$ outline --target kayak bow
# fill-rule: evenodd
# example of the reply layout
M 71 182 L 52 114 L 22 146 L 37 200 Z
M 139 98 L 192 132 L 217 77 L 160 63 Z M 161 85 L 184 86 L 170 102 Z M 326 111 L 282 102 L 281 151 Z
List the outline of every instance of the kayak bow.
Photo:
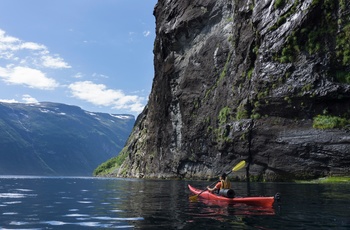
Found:
M 244 204 L 254 206 L 268 207 L 272 207 L 275 199 L 272 195 L 272 197 L 240 197 L 230 198 L 214 194 L 208 191 L 205 191 L 195 188 L 188 184 L 188 186 L 191 192 L 195 194 L 199 194 L 199 197 L 203 198 L 203 199 L 220 201 L 225 202 L 232 204 Z

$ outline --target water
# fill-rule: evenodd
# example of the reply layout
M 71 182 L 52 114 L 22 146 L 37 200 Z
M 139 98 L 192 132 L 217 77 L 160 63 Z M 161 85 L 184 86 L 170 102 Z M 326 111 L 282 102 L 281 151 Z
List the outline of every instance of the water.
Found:
M 271 209 L 251 207 L 242 205 L 227 205 L 199 199 L 196 203 L 188 200 L 190 194 L 187 188 L 188 181 L 168 181 L 125 179 L 77 178 L 19 177 L 0 177 L 0 229 L 154 229 L 275 229 L 350 229 L 350 184 L 330 184 L 326 185 L 306 184 L 262 183 L 252 183 L 249 190 L 251 195 L 273 195 L 277 192 L 281 192 L 282 200 Z M 234 183 L 235 190 L 237 195 L 247 195 L 248 189 L 246 183 Z M 191 184 L 199 188 L 203 188 L 209 183 L 204 181 L 192 181 Z

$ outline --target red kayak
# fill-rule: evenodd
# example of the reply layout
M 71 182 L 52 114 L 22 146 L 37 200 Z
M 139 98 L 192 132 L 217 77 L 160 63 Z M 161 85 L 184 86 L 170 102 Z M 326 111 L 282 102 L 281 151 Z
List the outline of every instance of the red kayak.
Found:
M 210 191 L 205 191 L 195 188 L 190 185 L 188 185 L 189 188 L 191 192 L 195 194 L 199 194 L 199 197 L 203 198 L 203 199 L 219 201 L 226 202 L 230 204 L 243 204 L 255 206 L 268 207 L 272 207 L 275 199 L 275 197 L 238 197 L 230 198 L 222 196 L 217 195 L 209 192 Z

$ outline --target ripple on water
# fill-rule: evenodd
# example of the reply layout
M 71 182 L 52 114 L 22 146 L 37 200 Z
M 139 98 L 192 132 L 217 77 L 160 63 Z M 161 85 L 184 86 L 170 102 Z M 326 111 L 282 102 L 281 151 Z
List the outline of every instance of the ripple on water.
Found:
M 34 190 L 28 189 L 14 189 L 17 191 L 27 192 L 31 192 Z
M 40 223 L 45 224 L 46 224 L 54 226 L 60 226 L 64 225 L 69 224 L 69 223 L 61 221 L 44 221 Z
M 76 213 L 72 214 L 67 214 L 63 216 L 65 217 L 86 217 L 90 216 L 86 214 L 81 214 Z
M 73 223 L 76 225 L 88 227 L 101 227 L 104 225 L 99 222 L 76 222 L 78 223 Z M 109 224 L 105 226 L 103 227 L 110 227 L 113 225 Z
M 114 210 L 110 210 L 110 211 L 115 213 L 118 212 L 125 212 L 123 210 L 115 209 Z
M 18 199 L 23 198 L 27 195 L 24 194 L 18 193 L 0 193 L 0 198 L 7 198 Z
M 67 211 L 74 212 L 79 211 L 79 209 L 70 209 Z
M 129 217 L 125 218 L 113 217 L 102 216 L 100 217 L 93 217 L 93 219 L 102 220 L 106 220 L 121 221 L 137 221 L 144 220 L 144 218 L 142 217 Z
M 27 222 L 17 221 L 14 221 L 10 222 L 10 225 L 21 226 L 30 224 Z
M 8 202 L 4 202 L 2 203 L 8 205 L 13 204 L 19 204 L 23 202 L 21 201 L 12 201 Z
M 113 224 L 111 223 L 103 223 L 94 221 L 78 222 L 69 222 L 57 221 L 53 220 L 55 221 L 44 221 L 39 223 L 53 226 L 76 225 L 85 227 L 89 227 L 108 228 L 115 227 L 120 228 L 134 228 L 134 226 L 133 225 L 113 226 Z
M 1 215 L 17 215 L 19 213 L 15 212 L 6 212 Z
M 88 201 L 82 200 L 84 201 L 76 201 L 79 203 L 83 204 L 87 204 L 94 203 L 92 201 Z

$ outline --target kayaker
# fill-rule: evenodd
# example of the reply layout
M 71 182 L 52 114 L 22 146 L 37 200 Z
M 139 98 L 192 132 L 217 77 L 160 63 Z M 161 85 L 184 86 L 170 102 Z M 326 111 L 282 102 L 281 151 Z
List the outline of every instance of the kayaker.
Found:
M 214 192 L 219 193 L 220 189 L 231 189 L 231 184 L 228 178 L 226 173 L 223 173 L 219 178 L 220 181 L 212 188 L 208 187 L 210 186 L 207 187 L 208 191 L 212 192 L 213 194 Z

